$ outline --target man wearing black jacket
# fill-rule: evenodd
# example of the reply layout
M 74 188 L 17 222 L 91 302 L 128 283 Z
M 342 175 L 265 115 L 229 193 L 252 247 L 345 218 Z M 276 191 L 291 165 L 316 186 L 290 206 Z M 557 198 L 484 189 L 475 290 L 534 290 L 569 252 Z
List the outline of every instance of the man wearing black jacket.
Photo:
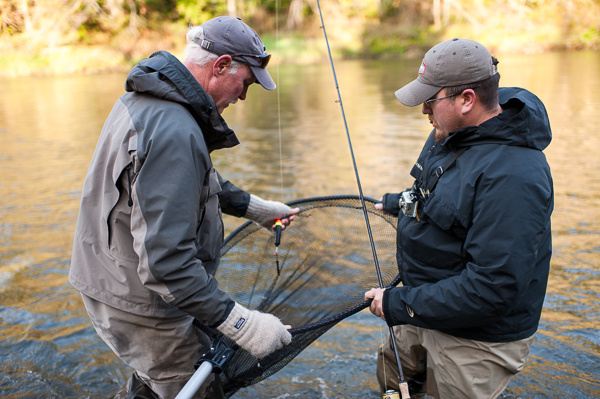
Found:
M 535 95 L 521 88 L 498 88 L 497 61 L 483 45 L 469 39 L 452 39 L 436 45 L 425 54 L 416 79 L 396 92 L 397 99 L 406 106 L 420 106 L 434 128 L 411 172 L 415 180 L 413 187 L 400 194 L 385 194 L 379 207 L 398 215 L 397 260 L 403 286 L 389 289 L 373 289 L 365 294 L 366 299 L 372 298 L 371 311 L 394 327 L 404 374 L 415 394 L 421 388 L 428 396 L 438 398 L 496 398 L 503 392 L 512 377 L 522 369 L 539 323 L 548 278 L 551 253 L 550 217 L 553 209 L 553 185 L 550 169 L 542 151 L 551 142 L 551 131 L 545 107 Z M 398 388 L 398 373 L 389 339 L 380 349 L 378 359 L 378 380 L 382 390 Z

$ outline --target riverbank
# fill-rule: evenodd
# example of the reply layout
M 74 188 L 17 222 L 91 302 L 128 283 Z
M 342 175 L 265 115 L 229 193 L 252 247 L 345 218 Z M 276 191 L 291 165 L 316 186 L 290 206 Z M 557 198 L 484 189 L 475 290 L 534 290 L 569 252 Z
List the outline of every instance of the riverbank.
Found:
M 516 27 L 509 23 L 488 31 L 474 24 L 456 24 L 442 30 L 394 24 L 359 22 L 352 24 L 332 20 L 327 32 L 334 58 L 419 58 L 434 44 L 453 37 L 467 37 L 480 41 L 494 54 L 536 54 L 553 51 L 588 50 L 600 51 L 600 32 L 592 27 L 577 35 L 563 36 L 551 26 L 539 26 L 535 34 L 528 34 L 529 26 Z M 52 45 L 39 37 L 0 36 L 0 77 L 49 76 L 127 71 L 141 60 L 158 50 L 167 50 L 181 59 L 185 46 L 186 27 L 180 24 L 172 24 L 158 31 L 149 29 L 132 33 L 125 32 L 112 38 L 96 37 L 87 44 Z M 303 27 L 302 33 L 272 32 L 261 35 L 269 52 L 273 54 L 271 65 L 300 64 L 310 64 L 327 60 L 327 49 L 320 26 L 314 23 Z
M 186 28 L 181 26 L 169 26 L 157 32 L 147 30 L 136 35 L 123 34 L 110 40 L 95 40 L 94 44 L 76 44 L 57 46 L 49 46 L 43 41 L 37 41 L 20 38 L 5 38 L 0 41 L 0 77 L 43 76 L 50 76 L 74 74 L 87 74 L 126 71 L 157 50 L 166 50 L 181 59 L 184 53 Z M 411 57 L 418 57 L 432 44 L 437 42 L 437 36 L 424 33 L 420 35 L 408 35 L 388 29 L 383 35 L 362 31 L 368 27 L 362 26 L 339 28 L 334 25 L 327 31 L 333 56 L 337 58 L 373 58 L 406 56 Z M 272 54 L 271 65 L 300 64 L 310 64 L 328 60 L 327 49 L 320 26 L 304 27 L 303 33 L 272 32 L 261 35 L 268 52 Z

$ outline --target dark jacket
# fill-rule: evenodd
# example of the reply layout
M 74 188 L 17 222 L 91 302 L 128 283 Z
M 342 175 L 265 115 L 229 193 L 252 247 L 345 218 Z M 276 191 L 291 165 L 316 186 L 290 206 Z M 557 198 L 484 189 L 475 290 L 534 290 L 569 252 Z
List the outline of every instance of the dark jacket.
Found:
M 126 81 L 126 93 L 115 104 L 105 123 L 85 180 L 75 235 L 69 280 L 74 287 L 86 295 L 111 306 L 140 315 L 158 317 L 173 317 L 189 314 L 210 326 L 216 326 L 226 319 L 235 303 L 220 289 L 214 276 L 219 263 L 220 249 L 224 240 L 221 210 L 239 217 L 246 213 L 250 195 L 221 178 L 213 167 L 210 152 L 215 149 L 231 147 L 240 142 L 218 113 L 216 105 L 183 64 L 167 52 L 157 52 L 132 69 Z
M 549 166 L 542 151 L 551 142 L 551 131 L 545 107 L 535 95 L 520 88 L 500 88 L 500 101 L 504 112 L 478 126 L 467 127 L 450 133 L 449 137 L 436 145 L 431 134 L 410 174 L 419 180 L 421 169 L 425 168 L 424 186 L 432 179 L 438 167 L 445 164 L 460 148 L 469 147 L 441 176 L 421 211 L 421 220 L 400 214 L 398 223 L 397 258 L 403 286 L 386 290 L 383 304 L 386 321 L 390 325 L 408 324 L 441 331 L 457 337 L 492 342 L 505 342 L 527 338 L 536 331 L 540 318 L 548 278 L 551 253 L 550 217 L 553 209 L 553 184 Z

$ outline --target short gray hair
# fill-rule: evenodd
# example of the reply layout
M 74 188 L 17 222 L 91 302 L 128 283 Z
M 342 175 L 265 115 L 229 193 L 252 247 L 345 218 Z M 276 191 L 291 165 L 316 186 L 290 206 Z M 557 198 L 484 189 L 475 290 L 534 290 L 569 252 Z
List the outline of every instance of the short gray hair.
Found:
M 188 31 L 186 37 L 188 43 L 185 49 L 185 60 L 190 61 L 199 66 L 204 66 L 210 61 L 216 60 L 219 56 L 203 49 L 198 43 L 201 43 L 204 38 L 203 26 L 193 26 Z M 232 61 L 230 74 L 236 74 L 242 63 L 236 61 Z

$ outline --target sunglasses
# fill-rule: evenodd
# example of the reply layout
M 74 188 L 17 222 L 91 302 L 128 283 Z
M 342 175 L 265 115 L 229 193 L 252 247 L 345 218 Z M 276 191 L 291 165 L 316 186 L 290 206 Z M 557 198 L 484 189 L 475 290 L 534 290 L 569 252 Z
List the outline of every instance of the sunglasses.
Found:
M 230 56 L 238 61 L 251 66 L 265 68 L 268 64 L 271 58 L 271 54 L 266 53 L 261 55 L 251 54 L 234 54 Z
M 431 108 L 433 102 L 447 98 L 453 97 L 461 94 L 465 91 L 470 89 L 474 89 L 478 87 L 480 87 L 480 85 L 477 85 L 470 88 L 468 88 L 460 92 L 450 95 L 437 98 L 431 99 L 424 101 L 424 103 L 427 107 Z

